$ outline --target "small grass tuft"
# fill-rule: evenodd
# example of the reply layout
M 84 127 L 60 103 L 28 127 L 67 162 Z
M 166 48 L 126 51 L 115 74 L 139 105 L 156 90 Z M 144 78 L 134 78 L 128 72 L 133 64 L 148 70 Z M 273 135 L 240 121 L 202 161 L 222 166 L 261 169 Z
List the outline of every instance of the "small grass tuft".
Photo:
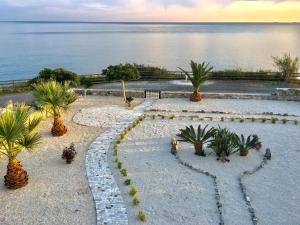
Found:
M 137 217 L 139 220 L 144 222 L 145 220 L 146 222 L 146 216 L 144 212 L 140 211 L 139 211 L 137 215 Z
M 120 170 L 120 174 L 125 177 L 127 176 L 127 170 L 124 168 Z
M 287 118 L 283 118 L 282 121 L 283 124 L 285 124 L 289 121 L 288 120 Z
M 271 119 L 271 123 L 274 124 L 277 122 L 278 118 L 272 117 Z
M 151 119 L 155 119 L 156 117 L 156 115 L 154 113 L 151 117 L 153 118 Z
M 256 120 L 255 116 L 254 118 L 253 116 L 251 119 L 252 122 L 255 122 Z
M 268 120 L 266 118 L 262 117 L 261 120 L 262 123 L 264 123 Z
M 117 167 L 118 165 L 118 169 L 121 169 L 122 167 L 122 162 L 118 162 L 118 163 Z
M 222 122 L 224 122 L 224 117 L 221 117 L 220 120 Z
M 169 119 L 174 119 L 175 118 L 175 114 L 171 114 L 169 117 Z
M 133 196 L 137 193 L 137 189 L 136 188 L 132 186 L 130 190 L 129 189 L 129 193 L 132 197 Z
M 140 202 L 138 198 L 137 197 L 133 197 L 132 203 L 134 204 L 132 205 L 136 205 L 135 206 L 140 204 Z
M 298 123 L 298 120 L 294 120 L 294 124 L 297 125 L 298 125 L 299 121 Z
M 128 186 L 131 184 L 131 178 L 130 180 L 129 178 L 125 180 L 124 183 L 127 187 Z
M 246 122 L 245 121 L 245 119 L 244 118 L 240 118 L 239 122 L 242 123 Z
M 230 119 L 231 122 L 234 122 L 235 120 L 234 116 L 233 118 L 232 116 Z

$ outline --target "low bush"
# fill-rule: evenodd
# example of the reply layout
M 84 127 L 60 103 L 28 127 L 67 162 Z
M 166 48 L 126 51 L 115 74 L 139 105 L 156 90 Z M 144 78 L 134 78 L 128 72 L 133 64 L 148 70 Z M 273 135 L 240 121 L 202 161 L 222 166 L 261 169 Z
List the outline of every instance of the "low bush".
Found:
M 84 86 L 86 88 L 88 88 L 92 86 L 93 84 L 93 82 L 91 78 L 86 77 L 82 76 L 81 78 L 80 76 L 80 84 Z
M 125 177 L 127 176 L 127 170 L 124 168 L 120 170 L 120 174 Z
M 124 182 L 125 185 L 128 186 L 131 184 L 131 179 L 126 179 Z
M 102 74 L 105 75 L 106 79 L 109 80 L 136 80 L 140 79 L 140 74 L 136 67 L 128 63 L 127 64 L 111 65 L 102 71 Z
M 139 205 L 140 203 L 139 199 L 136 197 L 134 197 L 132 201 L 133 203 L 133 205 Z
M 147 79 L 156 78 L 167 78 L 171 75 L 170 74 L 165 68 L 156 67 L 147 65 L 139 64 L 134 64 L 135 67 L 139 72 L 142 78 L 149 78 Z
M 133 196 L 137 193 L 137 189 L 135 187 L 131 187 L 130 191 L 129 189 L 129 193 L 132 197 Z
M 62 68 L 53 69 L 47 68 L 45 68 L 39 72 L 38 76 L 30 80 L 29 83 L 31 85 L 36 83 L 52 81 L 56 81 L 60 83 L 63 83 L 67 81 L 71 83 L 69 84 L 73 86 L 78 86 L 80 83 L 80 76 L 73 72 Z
M 122 162 L 118 162 L 118 163 L 117 167 L 118 165 L 118 169 L 121 169 L 122 167 Z
M 141 211 L 139 211 L 137 217 L 139 220 L 143 222 L 146 221 L 146 217 L 145 213 L 144 213 Z

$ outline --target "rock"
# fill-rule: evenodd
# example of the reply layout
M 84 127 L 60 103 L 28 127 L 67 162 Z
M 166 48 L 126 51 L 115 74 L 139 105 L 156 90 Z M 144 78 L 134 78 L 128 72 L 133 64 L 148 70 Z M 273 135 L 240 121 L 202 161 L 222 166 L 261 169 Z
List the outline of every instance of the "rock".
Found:
M 267 160 L 271 160 L 271 152 L 269 148 L 267 148 L 264 156 Z

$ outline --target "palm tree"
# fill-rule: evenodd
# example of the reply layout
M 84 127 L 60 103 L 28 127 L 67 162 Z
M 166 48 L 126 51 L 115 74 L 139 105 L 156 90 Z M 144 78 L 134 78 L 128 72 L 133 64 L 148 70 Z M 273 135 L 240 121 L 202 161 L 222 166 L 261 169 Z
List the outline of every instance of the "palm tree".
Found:
M 5 186 L 10 189 L 15 189 L 20 188 L 24 186 L 28 183 L 28 177 L 27 172 L 23 169 L 20 161 L 16 158 L 19 153 L 25 149 L 30 150 L 36 147 L 36 145 L 40 142 L 41 136 L 37 131 L 36 133 L 36 128 L 41 121 L 41 117 L 34 116 L 30 114 L 29 107 L 24 105 L 14 106 L 10 105 L 5 108 L 3 112 L 0 116 L 0 153 L 8 157 L 7 173 L 4 177 L 5 182 Z
M 182 139 L 178 141 L 180 141 L 190 143 L 194 145 L 195 153 L 197 155 L 201 156 L 205 156 L 205 153 L 203 149 L 203 145 L 208 142 L 210 141 L 211 137 L 213 137 L 216 131 L 215 130 L 213 127 L 208 130 L 206 130 L 208 126 L 207 124 L 202 130 L 201 125 L 198 126 L 197 131 L 195 131 L 194 127 L 191 125 L 190 127 L 186 126 L 185 129 L 180 129 L 180 133 L 176 135 Z
M 203 62 L 198 64 L 193 61 L 191 61 L 190 66 L 191 64 L 192 71 L 192 75 L 191 75 L 186 71 L 180 68 L 179 69 L 184 72 L 189 79 L 192 83 L 193 87 L 193 93 L 190 98 L 190 100 L 195 102 L 200 101 L 201 101 L 202 97 L 200 93 L 199 92 L 200 86 L 204 81 L 208 79 L 208 73 L 212 71 L 213 67 L 209 67 L 209 63 Z
M 299 58 L 296 57 L 294 58 L 291 57 L 290 53 L 286 53 L 281 57 L 272 57 L 274 61 L 274 64 L 282 74 L 284 79 L 287 81 L 288 81 L 293 73 L 297 73 L 299 69 Z
M 60 136 L 64 135 L 67 131 L 67 129 L 63 123 L 61 116 L 62 111 L 67 110 L 72 102 L 76 101 L 77 97 L 75 93 L 69 91 L 69 83 L 61 84 L 55 81 L 50 82 L 37 84 L 38 85 L 34 85 L 34 89 L 33 93 L 36 99 L 36 105 L 40 107 L 41 109 L 51 113 L 54 117 L 53 126 L 51 132 L 53 136 Z

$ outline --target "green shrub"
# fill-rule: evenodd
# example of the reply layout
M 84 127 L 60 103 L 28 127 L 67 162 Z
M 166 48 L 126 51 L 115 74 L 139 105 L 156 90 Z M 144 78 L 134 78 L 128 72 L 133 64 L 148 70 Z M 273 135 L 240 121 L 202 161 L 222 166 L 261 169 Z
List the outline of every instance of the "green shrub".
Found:
M 283 118 L 282 121 L 283 124 L 285 124 L 289 121 L 288 120 L 287 118 Z
M 190 118 L 190 120 L 194 120 L 195 116 L 191 115 Z
M 116 162 L 114 163 L 118 163 L 119 161 L 118 157 L 115 157 L 114 161 Z
M 274 65 L 277 67 L 278 71 L 282 73 L 282 75 L 285 80 L 289 80 L 293 73 L 297 73 L 300 66 L 299 59 L 300 58 L 295 57 L 294 59 L 289 53 L 285 53 L 282 57 L 272 57 L 274 62 Z
M 262 119 L 261 117 L 261 122 L 264 123 L 268 120 L 267 119 L 263 117 Z
M 139 205 L 140 203 L 139 199 L 136 197 L 134 197 L 132 201 L 133 205 Z
M 124 183 L 127 187 L 128 186 L 131 184 L 131 178 L 130 180 L 129 178 L 125 180 Z
M 213 117 L 209 117 L 207 118 L 211 121 L 213 121 Z
M 172 113 L 169 118 L 172 119 L 176 118 L 175 117 L 174 113 L 173 115 Z
M 234 116 L 233 118 L 232 116 L 230 119 L 231 122 L 234 122 L 235 120 Z
M 156 117 L 156 115 L 154 113 L 151 117 L 153 118 L 151 119 L 155 119 Z
M 86 88 L 88 88 L 92 86 L 93 84 L 93 83 L 92 79 L 84 76 L 83 76 L 81 77 L 80 78 L 80 84 L 84 86 Z
M 120 174 L 125 177 L 127 176 L 127 170 L 124 168 L 120 170 Z
M 161 119 L 165 119 L 165 115 L 160 115 L 161 117 Z
M 39 72 L 38 76 L 30 80 L 29 83 L 30 85 L 41 82 L 46 82 L 52 80 L 56 81 L 60 83 L 65 83 L 63 82 L 69 81 L 71 86 L 78 86 L 80 83 L 80 77 L 75 73 L 71 71 L 66 70 L 62 68 L 52 69 L 49 68 L 45 68 Z
M 255 116 L 254 118 L 253 116 L 251 119 L 252 122 L 255 122 L 256 120 Z
M 297 125 L 298 125 L 298 120 L 294 120 L 294 124 Z
M 224 122 L 224 117 L 221 117 L 220 120 L 222 122 Z
M 145 220 L 146 222 L 146 217 L 145 213 L 144 213 L 141 211 L 139 211 L 137 217 L 139 220 L 144 222 Z
M 102 71 L 102 74 L 105 75 L 106 79 L 109 80 L 136 80 L 140 79 L 140 74 L 138 70 L 132 65 L 128 63 L 127 64 L 111 65 Z
M 276 123 L 278 119 L 274 117 L 273 118 L 272 116 L 271 121 L 274 125 Z
M 206 119 L 203 117 L 201 117 L 200 120 L 203 121 Z
M 118 163 L 117 167 L 118 165 L 118 169 L 121 169 L 122 167 L 122 162 L 118 162 Z
M 170 74 L 166 69 L 152 66 L 140 64 L 134 64 L 135 67 L 139 72 L 142 78 L 149 78 L 153 77 L 155 78 L 159 77 L 164 78 L 169 77 Z
M 240 120 L 240 123 L 244 123 L 245 119 L 244 121 L 244 118 L 240 118 L 239 122 Z
M 133 196 L 137 193 L 137 189 L 136 188 L 132 186 L 130 190 L 129 189 L 129 193 L 132 197 Z

